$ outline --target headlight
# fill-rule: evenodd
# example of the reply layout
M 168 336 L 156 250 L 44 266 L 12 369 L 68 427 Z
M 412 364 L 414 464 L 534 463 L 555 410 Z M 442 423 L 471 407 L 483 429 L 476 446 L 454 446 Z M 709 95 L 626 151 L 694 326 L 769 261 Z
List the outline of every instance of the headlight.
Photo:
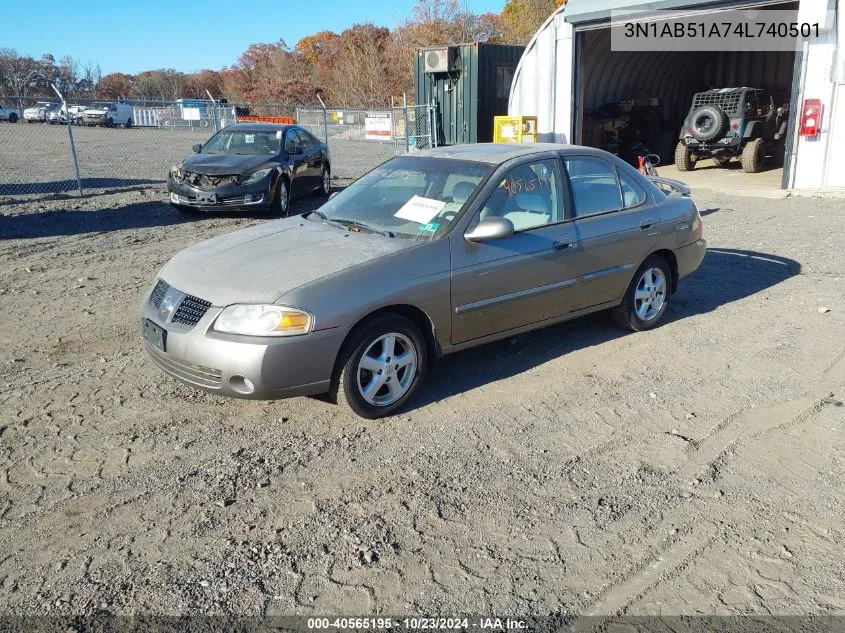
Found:
M 269 175 L 273 170 L 273 168 L 267 168 L 256 171 L 252 173 L 244 180 L 242 184 L 251 184 L 259 181 Z
M 220 332 L 257 336 L 293 336 L 307 334 L 312 330 L 314 319 L 310 313 L 298 309 L 273 305 L 233 305 L 224 309 L 214 322 L 213 329 Z
M 180 166 L 178 165 L 173 165 L 170 171 L 170 175 L 174 178 L 178 180 L 182 180 L 184 175 Z

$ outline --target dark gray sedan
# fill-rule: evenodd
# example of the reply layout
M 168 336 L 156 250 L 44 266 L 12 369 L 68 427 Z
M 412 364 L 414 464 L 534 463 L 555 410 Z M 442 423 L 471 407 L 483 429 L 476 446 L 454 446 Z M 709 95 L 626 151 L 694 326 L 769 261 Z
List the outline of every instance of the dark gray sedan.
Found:
M 242 123 L 226 127 L 214 135 L 204 144 L 194 145 L 194 154 L 171 168 L 167 181 L 171 205 L 182 211 L 204 211 L 241 209 L 270 211 L 275 216 L 286 216 L 291 199 L 314 191 L 328 196 L 331 184 L 331 167 L 328 149 L 325 144 L 305 130 L 297 126 L 261 123 Z
M 645 178 L 623 161 L 603 151 L 576 146 L 487 144 L 441 148 L 391 159 L 332 198 L 318 211 L 264 224 L 202 242 L 177 254 L 163 269 L 142 302 L 140 321 L 146 352 L 165 372 L 199 388 L 230 396 L 263 399 L 325 393 L 348 404 L 357 414 L 374 419 L 399 410 L 419 386 L 432 362 L 440 356 L 608 308 L 619 325 L 638 332 L 658 325 L 680 280 L 698 268 L 706 250 L 699 210 L 682 183 Z

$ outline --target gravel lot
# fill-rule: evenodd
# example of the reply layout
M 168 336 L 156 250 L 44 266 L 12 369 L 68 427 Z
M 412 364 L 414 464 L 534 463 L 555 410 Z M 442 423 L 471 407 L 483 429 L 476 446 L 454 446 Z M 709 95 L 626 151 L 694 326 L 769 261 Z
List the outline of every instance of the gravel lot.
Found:
M 195 131 L 184 129 L 75 127 L 73 134 L 83 186 L 86 192 L 139 188 L 163 182 L 171 166 L 191 154 L 193 144 L 205 142 L 213 134 L 211 130 Z M 4 196 L 27 202 L 37 202 L 46 193 L 76 192 L 77 184 L 66 126 L 42 124 L 18 124 L 0 123 L 0 165 L 4 166 L 0 180 L 0 200 Z M 382 143 L 355 139 L 353 134 L 335 134 L 329 141 L 334 176 L 340 179 L 355 179 L 395 154 L 394 143 Z M 354 131 L 363 135 L 363 128 Z
M 802 614 L 845 610 L 842 491 L 845 487 L 845 252 L 845 209 L 840 201 L 792 197 L 770 201 L 697 191 L 711 249 L 701 269 L 675 294 L 665 325 L 649 333 L 625 334 L 600 315 L 445 358 L 430 375 L 424 393 L 401 416 L 368 422 L 316 399 L 258 402 L 227 400 L 196 391 L 162 375 L 141 352 L 136 322 L 138 300 L 166 259 L 193 242 L 262 221 L 238 217 L 184 218 L 163 205 L 158 189 L 119 194 L 0 207 L 0 543 L 0 606 L 13 614 L 367 614 L 533 613 Z M 148 131 L 87 131 L 135 139 Z

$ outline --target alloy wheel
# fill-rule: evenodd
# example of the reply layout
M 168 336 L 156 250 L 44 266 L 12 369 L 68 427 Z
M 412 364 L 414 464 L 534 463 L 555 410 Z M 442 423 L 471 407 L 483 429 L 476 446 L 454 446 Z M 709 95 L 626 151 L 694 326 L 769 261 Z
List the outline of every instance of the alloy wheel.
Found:
M 651 321 L 660 313 L 666 301 L 666 292 L 667 288 L 666 277 L 663 271 L 657 267 L 653 267 L 644 271 L 637 285 L 634 296 L 636 314 L 642 321 Z
M 387 406 L 399 400 L 410 388 L 417 373 L 417 353 L 414 345 L 408 337 L 397 332 L 391 332 L 378 337 L 367 347 L 358 363 L 356 374 L 356 382 L 360 395 L 369 403 L 378 406 Z
M 330 173 L 328 169 L 324 169 L 323 172 L 322 186 L 324 195 L 328 195 L 331 188 L 331 178 Z

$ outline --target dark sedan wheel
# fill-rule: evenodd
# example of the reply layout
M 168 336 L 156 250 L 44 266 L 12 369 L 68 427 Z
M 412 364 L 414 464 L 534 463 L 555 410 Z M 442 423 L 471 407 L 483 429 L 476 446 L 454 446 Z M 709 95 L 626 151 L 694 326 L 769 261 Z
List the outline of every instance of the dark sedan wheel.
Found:
M 270 213 L 276 217 L 286 217 L 289 210 L 291 197 L 290 192 L 290 188 L 286 177 L 281 177 L 278 184 L 276 194 L 270 207 Z
M 328 166 L 324 166 L 322 171 L 321 188 L 321 194 L 326 197 L 329 196 L 331 189 L 331 175 L 330 170 Z
M 612 315 L 616 323 L 620 326 L 633 331 L 643 331 L 656 327 L 661 320 L 668 306 L 672 283 L 672 273 L 667 261 L 658 255 L 653 255 L 646 259 L 637 271 L 632 280 L 622 302 L 613 310 Z
M 425 340 L 414 322 L 398 315 L 391 314 L 377 317 L 362 326 L 345 345 L 339 358 L 340 374 L 337 381 L 335 401 L 345 400 L 352 410 L 360 416 L 371 419 L 391 415 L 403 406 L 422 382 L 427 362 Z

